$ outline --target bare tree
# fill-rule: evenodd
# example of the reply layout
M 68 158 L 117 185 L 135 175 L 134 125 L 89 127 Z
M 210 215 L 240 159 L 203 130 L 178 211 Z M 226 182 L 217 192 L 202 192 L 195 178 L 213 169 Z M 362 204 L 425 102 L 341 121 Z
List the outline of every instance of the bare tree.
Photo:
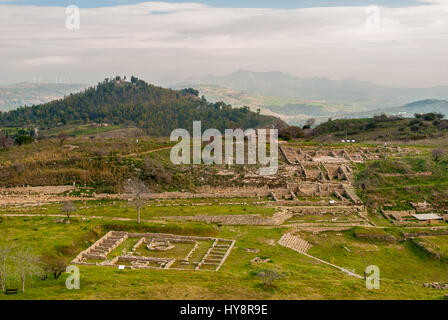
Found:
M 317 121 L 313 118 L 311 118 L 306 121 L 306 127 L 307 125 L 310 129 L 315 123 Z
M 264 270 L 260 272 L 259 271 L 258 275 L 262 280 L 264 285 L 269 288 L 272 287 L 274 281 L 282 276 L 276 272 L 272 270 Z
M 140 180 L 136 179 L 129 179 L 124 185 L 124 193 L 128 193 L 133 195 L 133 199 L 132 203 L 136 209 L 137 211 L 137 222 L 140 223 L 141 221 L 140 217 L 141 217 L 140 213 L 141 209 L 144 205 L 145 202 L 142 198 L 142 194 L 145 193 L 149 192 L 149 188 L 145 185 L 145 183 Z
M 67 217 L 67 221 L 70 222 L 70 218 L 71 214 L 77 210 L 77 209 L 73 202 L 71 201 L 66 201 L 61 209 L 61 213 L 64 213 Z
M 12 247 L 10 246 L 1 246 L 0 249 L 0 282 L 1 290 L 4 292 L 6 288 L 6 284 L 8 277 L 8 272 L 9 270 L 7 266 L 8 265 L 8 261 L 11 255 L 12 251 Z
M 20 276 L 22 287 L 22 292 L 25 292 L 25 284 L 27 277 L 37 273 L 38 269 L 38 262 L 39 260 L 37 256 L 35 256 L 29 248 L 19 248 L 16 253 L 15 256 L 16 265 Z
M 0 149 L 4 149 L 9 147 L 13 145 L 14 141 L 10 138 L 2 135 L 1 137 L 0 135 Z
M 64 132 L 60 132 L 58 136 L 59 141 L 61 146 L 63 146 L 63 145 L 65 141 L 68 137 L 68 135 Z
M 436 161 L 438 161 L 444 154 L 444 150 L 441 148 L 436 148 L 438 149 L 434 149 L 431 151 L 433 159 Z

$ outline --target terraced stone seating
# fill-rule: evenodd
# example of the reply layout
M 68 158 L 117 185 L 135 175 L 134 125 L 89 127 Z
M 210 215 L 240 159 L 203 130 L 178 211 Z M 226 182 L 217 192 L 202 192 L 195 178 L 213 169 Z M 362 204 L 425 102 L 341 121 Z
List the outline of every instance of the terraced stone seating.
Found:
M 289 248 L 302 253 L 307 253 L 307 251 L 311 248 L 311 244 L 310 244 L 306 241 L 298 237 L 288 233 L 284 234 L 278 242 L 281 245 Z

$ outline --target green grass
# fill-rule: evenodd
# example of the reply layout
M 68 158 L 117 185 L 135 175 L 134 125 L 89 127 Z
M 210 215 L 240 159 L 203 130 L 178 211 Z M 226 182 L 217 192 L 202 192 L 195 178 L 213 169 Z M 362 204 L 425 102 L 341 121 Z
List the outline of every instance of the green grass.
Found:
M 318 243 L 310 249 L 309 253 L 330 262 L 348 269 L 354 269 L 357 273 L 362 275 L 367 265 L 376 265 L 380 268 L 381 278 L 383 282 L 389 282 L 400 281 L 409 283 L 416 282 L 420 284 L 431 281 L 446 281 L 448 273 L 448 269 L 440 262 L 431 259 L 421 250 L 417 248 L 409 241 L 396 243 L 355 238 L 352 230 L 340 232 L 326 232 L 327 237 L 323 238 L 318 238 L 311 235 L 307 236 L 310 241 Z
M 251 203 L 234 205 L 224 203 L 223 205 L 218 204 L 212 199 L 207 199 L 206 203 L 212 202 L 212 205 L 193 205 L 187 202 L 177 206 L 156 206 L 153 200 L 141 209 L 141 219 L 149 219 L 157 217 L 181 216 L 204 215 L 242 215 L 257 214 L 267 217 L 271 216 L 276 212 L 275 208 L 262 205 L 250 204 Z M 74 215 L 124 218 L 129 218 L 134 219 L 137 215 L 136 211 L 131 202 L 126 201 L 98 200 L 87 200 L 83 202 L 75 202 L 77 210 Z M 0 208 L 0 214 L 15 213 L 37 214 L 52 215 L 61 214 L 62 205 L 58 204 L 52 204 L 39 207 L 12 209 L 13 208 L 3 209 Z
M 66 274 L 56 280 L 51 278 L 43 281 L 36 277 L 28 281 L 26 292 L 13 296 L 0 295 L 0 299 L 210 299 L 389 299 L 393 298 L 414 299 L 437 299 L 442 298 L 443 293 L 411 282 L 419 275 L 419 281 L 424 280 L 440 280 L 447 273 L 435 262 L 429 261 L 425 256 L 405 245 L 400 247 L 380 247 L 380 254 L 375 254 L 368 262 L 379 264 L 383 279 L 380 290 L 367 290 L 363 281 L 349 277 L 336 270 L 305 257 L 289 249 L 276 245 L 270 245 L 269 240 L 277 241 L 285 231 L 281 228 L 267 227 L 233 226 L 218 228 L 208 225 L 198 224 L 194 226 L 184 226 L 184 233 L 198 233 L 199 229 L 204 233 L 212 233 L 219 237 L 237 240 L 236 246 L 219 272 L 202 272 L 167 270 L 120 270 L 110 267 L 80 266 L 81 282 L 81 290 L 66 290 L 65 285 Z M 105 227 L 105 221 L 90 220 L 77 222 L 68 225 L 54 223 L 52 218 L 9 218 L 0 223 L 1 238 L 0 244 L 10 243 L 30 247 L 38 254 L 53 250 L 55 245 L 67 245 L 93 228 Z M 357 242 L 347 233 L 342 237 L 327 235 L 334 240 L 341 239 L 330 246 L 321 244 L 312 248 L 313 253 L 327 259 L 358 270 L 362 264 L 357 256 L 346 254 L 338 247 L 342 244 L 372 247 L 371 243 Z M 274 283 L 274 287 L 266 289 L 256 275 L 262 268 L 276 270 L 282 277 Z M 161 232 L 169 230 L 173 232 L 173 227 L 148 224 L 137 226 L 130 222 L 119 222 L 120 226 L 129 230 L 149 228 Z M 251 265 L 250 260 L 256 256 L 269 257 L 273 262 L 263 265 Z M 260 250 L 258 254 L 246 252 L 243 248 L 256 248 Z M 330 250 L 333 256 L 327 256 Z
M 364 184 L 368 187 L 364 193 L 360 191 L 361 196 L 366 201 L 370 200 L 382 204 L 394 204 L 387 210 L 407 210 L 412 209 L 411 202 L 420 202 L 427 201 L 434 205 L 436 210 L 444 210 L 448 208 L 448 202 L 446 196 L 448 189 L 448 161 L 446 158 L 436 161 L 430 157 L 429 151 L 412 157 L 392 158 L 380 160 L 370 161 L 363 165 L 357 165 L 356 180 L 358 185 Z M 431 176 L 419 176 L 414 174 L 431 171 Z M 386 176 L 383 174 L 395 174 L 396 176 Z

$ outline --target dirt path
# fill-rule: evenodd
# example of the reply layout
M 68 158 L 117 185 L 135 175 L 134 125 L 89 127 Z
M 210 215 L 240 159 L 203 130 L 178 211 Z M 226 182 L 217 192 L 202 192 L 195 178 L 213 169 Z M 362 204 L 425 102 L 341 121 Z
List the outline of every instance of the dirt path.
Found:
M 164 150 L 170 149 L 174 146 L 170 146 L 168 147 L 163 147 L 147 151 L 138 153 L 134 153 L 123 156 L 125 157 L 133 157 L 148 154 L 159 151 Z
M 135 221 L 138 219 L 136 218 L 126 218 L 120 217 L 98 216 L 91 216 L 75 215 L 71 215 L 71 218 L 77 218 L 82 220 L 97 219 L 109 220 L 118 221 Z M 67 216 L 63 214 L 18 214 L 12 213 L 10 214 L 0 214 L 0 217 L 45 217 L 64 218 Z M 145 222 L 161 222 L 166 223 L 166 221 L 156 220 L 157 219 L 151 220 L 143 220 L 143 219 L 140 221 Z

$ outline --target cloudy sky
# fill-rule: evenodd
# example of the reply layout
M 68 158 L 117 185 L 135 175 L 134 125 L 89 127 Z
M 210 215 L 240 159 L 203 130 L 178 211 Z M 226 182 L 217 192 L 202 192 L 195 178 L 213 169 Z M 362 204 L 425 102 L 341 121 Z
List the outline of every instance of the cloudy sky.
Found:
M 382 84 L 409 86 L 448 85 L 448 0 L 339 0 L 326 1 L 322 0 L 297 1 L 285 0 L 219 0 L 146 2 L 135 0 L 56 1 L 52 0 L 0 0 L 0 85 L 24 81 L 96 83 L 106 77 L 133 74 L 150 81 L 162 78 L 178 78 L 209 74 L 226 74 L 242 69 L 257 71 L 269 71 L 276 70 L 302 77 L 327 77 L 332 79 L 355 78 Z M 79 7 L 79 30 L 76 26 L 76 12 L 66 9 L 70 4 Z

